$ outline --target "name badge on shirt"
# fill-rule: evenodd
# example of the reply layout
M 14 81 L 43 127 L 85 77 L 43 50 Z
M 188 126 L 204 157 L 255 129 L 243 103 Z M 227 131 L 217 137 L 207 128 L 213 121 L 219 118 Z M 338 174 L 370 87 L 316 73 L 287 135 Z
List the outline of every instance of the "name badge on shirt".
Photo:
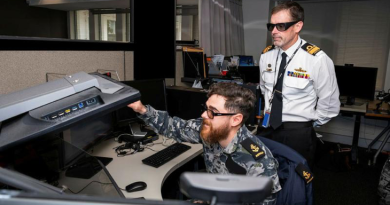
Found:
M 272 72 L 272 69 L 271 64 L 268 64 L 266 70 L 264 71 L 271 72 Z

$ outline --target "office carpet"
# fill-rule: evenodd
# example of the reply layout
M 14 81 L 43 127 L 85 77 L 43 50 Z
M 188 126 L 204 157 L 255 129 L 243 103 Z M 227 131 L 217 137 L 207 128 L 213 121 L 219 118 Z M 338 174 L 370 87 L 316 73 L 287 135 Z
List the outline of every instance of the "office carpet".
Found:
M 314 169 L 315 180 L 313 181 L 314 197 L 314 205 L 373 205 L 378 204 L 379 196 L 377 195 L 377 191 L 379 179 L 384 163 L 388 156 L 386 153 L 381 153 L 378 158 L 377 162 L 375 166 L 369 166 L 368 162 L 374 155 L 374 153 L 367 153 L 365 149 L 360 148 L 358 153 L 359 159 L 358 164 L 353 164 L 350 159 L 350 152 L 346 152 L 342 153 L 338 152 L 338 145 L 334 143 L 325 142 L 325 145 L 321 144 L 317 149 L 316 162 Z M 340 145 L 341 148 L 349 148 L 345 145 Z

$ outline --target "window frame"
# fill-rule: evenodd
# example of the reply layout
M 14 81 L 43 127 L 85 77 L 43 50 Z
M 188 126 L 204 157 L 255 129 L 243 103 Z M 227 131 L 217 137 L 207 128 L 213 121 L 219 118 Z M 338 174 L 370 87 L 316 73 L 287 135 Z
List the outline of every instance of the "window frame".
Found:
M 12 51 L 19 50 L 23 50 L 27 51 L 32 50 L 43 50 L 80 51 L 134 51 L 135 46 L 134 45 L 134 0 L 130 0 L 130 42 L 114 42 L 106 41 L 84 40 L 62 39 L 51 38 L 33 37 L 27 37 L 5 36 L 0 36 L 0 50 L 3 51 L 7 50 Z

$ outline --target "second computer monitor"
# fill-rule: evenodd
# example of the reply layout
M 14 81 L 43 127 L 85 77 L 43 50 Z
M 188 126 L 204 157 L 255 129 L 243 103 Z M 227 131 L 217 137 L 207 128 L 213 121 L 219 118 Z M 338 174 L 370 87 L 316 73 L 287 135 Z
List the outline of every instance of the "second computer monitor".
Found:
M 337 81 L 340 93 L 340 96 L 344 96 L 348 97 L 347 104 L 353 104 L 355 98 L 359 98 L 369 100 L 374 100 L 375 96 L 375 90 L 377 74 L 377 68 L 363 67 L 345 66 L 341 66 L 335 65 L 335 69 Z
M 140 91 L 141 95 L 141 102 L 145 105 L 150 105 L 154 108 L 158 110 L 162 110 L 167 111 L 167 105 L 165 85 L 165 79 L 152 79 L 148 80 L 144 80 L 124 81 L 121 82 Z M 125 120 L 133 118 L 136 118 L 136 115 L 132 109 L 126 107 L 118 110 L 118 120 Z

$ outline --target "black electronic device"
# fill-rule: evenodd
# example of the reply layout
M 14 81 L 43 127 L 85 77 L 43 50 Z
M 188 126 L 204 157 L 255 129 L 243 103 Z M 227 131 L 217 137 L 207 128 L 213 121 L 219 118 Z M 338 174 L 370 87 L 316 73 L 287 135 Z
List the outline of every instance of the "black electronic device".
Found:
M 154 167 L 157 168 L 164 164 L 183 153 L 191 148 L 190 146 L 180 143 L 176 143 L 146 158 L 142 160 L 143 163 Z
M 253 56 L 248 56 L 240 55 L 239 58 L 239 66 L 254 66 Z
M 208 72 L 208 70 L 206 70 L 206 58 L 204 54 L 203 49 L 199 48 L 191 47 L 183 47 L 183 61 L 184 77 L 187 78 L 196 78 L 200 79 L 207 78 Z
M 238 68 L 238 72 L 240 76 L 243 80 L 244 83 L 249 83 L 258 84 L 260 81 L 260 75 L 259 66 L 239 66 Z
M 180 177 L 180 189 L 182 193 L 191 198 L 206 201 L 212 201 L 213 204 L 258 204 L 263 201 L 272 194 L 273 183 L 270 177 L 235 175 L 229 175 L 205 173 L 195 173 L 185 172 Z
M 140 93 L 136 90 L 102 74 L 79 72 L 62 78 L 16 92 L 0 96 L 0 119 L 2 126 L 0 137 L 0 155 L 7 159 L 6 166 L 14 170 L 38 180 L 57 186 L 65 186 L 77 193 L 84 194 L 83 190 L 73 186 L 75 181 L 74 177 L 87 179 L 94 175 L 99 175 L 99 180 L 104 180 L 104 190 L 101 183 L 92 183 L 96 178 L 77 181 L 79 187 L 85 187 L 89 195 L 120 197 L 125 197 L 112 178 L 104 165 L 110 162 L 111 158 L 103 158 L 91 157 L 87 151 L 93 151 L 92 147 L 102 140 L 110 136 L 113 123 L 112 112 L 130 103 L 134 102 L 140 98 Z M 20 183 L 25 183 L 22 178 Z
M 85 179 L 89 179 L 102 170 L 103 166 L 107 166 L 113 159 L 112 158 L 104 157 L 83 156 L 83 158 L 81 158 L 76 162 L 68 167 L 68 168 L 65 173 L 65 176 L 69 177 Z
M 85 151 L 89 149 L 101 141 L 109 137 L 112 132 L 113 120 L 113 113 L 109 113 L 109 114 L 89 120 L 80 122 L 80 123 L 67 129 L 62 132 L 62 137 L 65 142 L 63 149 L 63 159 L 64 167 L 68 167 L 70 165 L 75 163 L 80 157 L 84 156 Z M 74 146 L 68 146 L 67 142 L 68 143 Z
M 139 99 L 141 94 L 133 88 L 120 83 L 113 79 L 97 73 L 88 74 L 83 72 L 74 74 L 36 86 L 0 96 L 0 121 L 2 121 L 2 129 L 0 135 L 0 149 L 7 149 L 20 143 L 31 140 L 50 133 L 62 131 L 85 120 L 89 120 L 107 114 Z
M 126 191 L 130 193 L 131 192 L 141 191 L 147 188 L 147 184 L 145 182 L 139 181 L 138 182 L 134 182 L 130 184 L 125 187 Z
M 340 66 L 336 65 L 335 70 L 337 81 L 340 93 L 340 96 L 347 96 L 347 102 L 344 104 L 350 105 L 354 104 L 355 98 L 359 98 L 369 100 L 374 100 L 375 96 L 375 90 L 377 75 L 378 68 L 363 67 L 345 66 Z

